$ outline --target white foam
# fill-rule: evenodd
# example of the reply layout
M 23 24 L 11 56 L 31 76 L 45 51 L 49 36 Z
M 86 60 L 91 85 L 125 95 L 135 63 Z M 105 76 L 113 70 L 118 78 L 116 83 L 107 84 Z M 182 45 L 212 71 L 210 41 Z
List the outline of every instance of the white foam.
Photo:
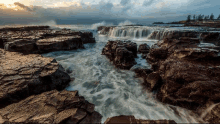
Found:
M 74 70 L 70 75 L 71 77 L 75 77 L 75 80 L 71 82 L 67 90 L 78 90 L 80 95 L 84 96 L 86 100 L 96 105 L 95 106 L 95 110 L 99 112 L 103 116 L 102 123 L 109 117 L 120 115 L 133 115 L 139 119 L 150 119 L 154 120 L 161 119 L 170 119 L 175 121 L 178 123 L 196 123 L 198 118 L 191 114 L 189 115 L 190 111 L 177 107 L 175 107 L 180 114 L 180 116 L 178 115 L 167 105 L 157 101 L 152 93 L 146 92 L 146 90 L 143 90 L 141 84 L 143 80 L 133 77 L 135 76 L 134 72 L 127 70 L 123 70 L 115 68 L 104 55 L 101 55 L 101 52 L 108 39 L 104 39 L 107 37 L 100 37 L 96 36 L 97 44 L 85 44 L 86 49 L 80 50 L 65 51 L 61 51 L 44 54 L 44 56 L 53 57 L 66 69 L 70 68 Z M 140 59 L 140 54 L 138 59 L 137 57 L 138 64 L 148 66 L 144 60 Z

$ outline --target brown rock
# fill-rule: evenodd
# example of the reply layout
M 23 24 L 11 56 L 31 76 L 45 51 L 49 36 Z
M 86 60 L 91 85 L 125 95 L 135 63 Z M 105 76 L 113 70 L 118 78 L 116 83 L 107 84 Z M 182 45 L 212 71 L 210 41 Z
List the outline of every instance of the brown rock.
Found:
M 4 45 L 5 50 L 13 52 L 20 52 L 24 54 L 29 54 L 38 53 L 38 49 L 36 43 L 36 41 L 32 39 L 17 39 L 19 40 L 14 40 L 11 42 L 6 42 Z
M 63 50 L 68 50 L 80 48 L 84 48 L 82 43 L 81 38 L 80 36 L 63 36 L 65 37 L 60 37 L 48 38 L 39 40 L 36 42 L 38 49 L 40 53 L 44 53 L 49 52 Z
M 146 76 L 147 75 L 153 72 L 153 70 L 151 69 L 145 68 L 141 66 L 136 65 L 134 66 L 130 69 L 130 70 L 135 72 L 137 77 L 141 77 L 145 78 Z
M 9 28 L 11 27 L 0 29 L 0 38 L 1 36 L 0 43 L 0 48 L 5 48 L 5 50 L 24 53 L 24 54 L 43 53 L 54 51 L 63 50 L 69 50 L 81 48 L 84 48 L 83 44 L 88 43 L 95 43 L 95 38 L 93 38 L 93 36 L 92 32 L 85 32 L 73 31 L 65 29 L 61 30 L 56 30 L 45 27 L 36 26 L 36 27 L 26 26 L 28 27 L 21 27 Z
M 211 59 L 220 57 L 218 55 L 219 51 L 214 49 L 204 48 L 185 48 L 183 49 L 177 50 L 176 49 L 172 55 L 172 57 L 175 57 L 181 59 L 191 59 L 195 60 L 202 59 Z
M 5 106 L 11 103 L 18 102 L 18 101 L 27 97 L 33 94 L 38 94 L 47 91 L 55 89 L 59 90 L 63 90 L 68 84 L 70 80 L 70 76 L 66 73 L 65 73 L 63 68 L 54 60 L 55 59 L 42 57 L 41 55 L 32 54 L 28 55 L 24 55 L 14 52 L 9 52 L 5 51 L 2 49 L 0 49 L 0 87 L 1 85 L 0 92 L 0 108 Z
M 102 54 L 108 56 L 106 57 L 110 59 L 110 61 L 113 61 L 114 65 L 119 68 L 125 69 L 129 69 L 134 65 L 136 64 L 135 59 L 134 59 L 137 55 L 137 44 L 129 41 L 108 41 L 105 47 L 103 48 L 102 53 Z
M 212 105 L 203 112 L 204 116 L 203 114 L 202 117 L 205 121 L 212 123 L 220 123 L 220 103 L 219 103 Z
M 96 29 L 99 31 L 99 34 L 108 35 L 110 30 L 111 30 L 116 26 L 109 26 L 111 27 L 104 26 L 100 26 Z
M 152 46 L 148 55 L 147 54 L 147 59 L 152 65 L 152 69 L 154 72 L 150 74 L 145 77 L 146 81 L 144 82 L 150 87 L 150 91 L 154 86 L 157 91 L 157 97 L 160 101 L 174 105 L 184 107 L 190 109 L 199 114 L 200 114 L 207 110 L 203 108 L 210 108 L 210 103 L 217 104 L 219 103 L 220 85 L 220 77 L 219 79 L 220 71 L 220 57 L 219 48 L 213 44 L 207 43 L 199 43 L 197 38 L 192 38 L 186 37 L 175 39 L 166 39 L 159 41 L 156 45 Z M 203 116 L 205 120 L 212 123 L 215 122 L 219 122 L 220 118 L 218 116 L 218 111 L 217 107 L 215 111 L 214 108 L 207 116 Z M 161 84 L 157 87 L 155 87 L 155 84 Z M 157 81 L 160 79 L 162 81 Z
M 93 109 L 84 108 L 81 106 L 88 106 L 89 103 L 81 96 L 79 96 L 77 91 L 67 91 L 65 90 L 61 92 L 54 90 L 52 91 L 46 92 L 39 95 L 31 96 L 17 103 L 12 104 L 2 109 L 0 109 L 0 121 L 7 123 L 20 124 L 18 123 L 29 124 L 33 123 L 36 124 L 68 124 L 89 123 L 101 123 L 101 120 L 102 116 L 98 113 L 94 111 L 94 107 Z
M 95 43 L 96 42 L 94 37 L 93 39 L 93 33 L 91 32 L 84 32 L 80 34 L 82 42 L 84 43 L 82 44 L 91 43 Z
M 120 115 L 122 116 L 117 116 L 109 118 L 105 121 L 105 124 L 176 124 L 176 122 L 171 120 L 149 120 L 135 119 L 135 118 L 134 116 L 130 116 Z
M 156 45 L 152 46 L 152 47 L 147 55 L 147 57 L 146 58 L 149 63 L 153 63 L 158 61 L 161 60 L 165 60 L 168 56 L 168 52 L 167 48 L 163 47 L 164 48 L 160 47 L 157 47 L 159 46 Z
M 197 110 L 195 109 L 201 105 L 207 104 L 205 103 L 209 100 L 217 101 L 215 100 L 219 97 L 215 97 L 220 93 L 219 85 L 220 79 L 218 75 L 220 75 L 220 67 L 218 66 L 210 66 L 212 65 L 205 63 L 207 62 L 202 63 L 196 62 L 190 62 L 185 60 L 171 59 L 167 59 L 167 60 L 161 63 L 159 68 L 160 76 L 161 76 L 164 83 L 161 88 L 158 95 L 158 98 L 164 102 L 176 105 L 179 105 L 187 108 Z
M 147 85 L 148 89 L 150 89 L 152 91 L 158 89 L 159 89 L 162 84 L 162 80 L 159 74 L 160 73 L 154 72 L 152 73 L 151 73 L 148 75 L 147 76 L 145 83 Z
M 171 31 L 166 31 L 160 30 L 162 31 L 154 31 L 149 37 L 149 39 L 156 39 L 161 40 L 166 38 L 173 39 L 179 39 L 180 37 L 184 37 L 197 38 L 200 34 L 200 33 L 193 31 L 176 31 L 178 30 L 174 31 L 170 30 Z
M 138 52 L 139 53 L 143 53 L 144 54 L 148 53 L 150 48 L 149 45 L 147 45 L 146 43 L 144 44 L 139 45 Z

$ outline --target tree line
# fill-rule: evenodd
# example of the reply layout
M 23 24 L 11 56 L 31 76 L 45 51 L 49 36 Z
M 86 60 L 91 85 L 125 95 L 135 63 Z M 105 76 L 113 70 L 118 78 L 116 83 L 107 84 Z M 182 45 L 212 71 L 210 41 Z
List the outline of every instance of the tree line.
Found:
M 215 20 L 213 13 L 209 16 L 209 15 L 206 16 L 201 14 L 199 15 L 195 15 L 191 16 L 193 15 L 188 15 L 187 18 L 187 22 L 194 21 L 204 21 L 205 20 L 206 21 L 211 20 Z M 219 16 L 215 19 L 220 20 L 220 13 Z

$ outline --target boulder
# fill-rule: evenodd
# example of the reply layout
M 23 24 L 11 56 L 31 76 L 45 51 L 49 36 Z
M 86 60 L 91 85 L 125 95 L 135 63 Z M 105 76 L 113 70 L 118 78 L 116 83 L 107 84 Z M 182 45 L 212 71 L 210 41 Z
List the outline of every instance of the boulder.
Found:
M 129 69 L 134 65 L 136 64 L 135 59 L 135 58 L 137 55 L 137 44 L 129 41 L 108 41 L 104 48 L 103 47 L 102 54 L 107 56 L 113 63 L 116 67 L 123 69 Z
M 145 43 L 146 44 L 143 44 L 139 45 L 138 52 L 139 53 L 140 53 L 144 54 L 149 53 L 150 46 Z
M 59 90 L 63 90 L 69 84 L 70 80 L 70 76 L 66 73 L 65 74 L 64 70 L 61 65 L 58 64 L 55 59 L 42 57 L 41 55 L 32 54 L 26 55 L 21 54 L 16 52 L 9 52 L 2 49 L 0 49 L 0 87 L 1 87 L 0 92 L 0 108 L 12 103 L 17 102 L 20 100 L 25 98 L 33 94 L 38 94 L 47 91 L 55 89 Z
M 115 116 L 107 119 L 104 123 L 107 124 L 176 124 L 176 122 L 172 120 L 149 120 L 135 119 L 135 117 L 130 115 L 122 115 L 118 116 Z
M 93 33 L 91 32 L 84 32 L 80 34 L 82 42 L 84 43 L 82 44 L 91 43 L 95 43 L 96 42 L 94 37 L 93 39 Z
M 134 65 L 130 70 L 135 72 L 137 77 L 147 77 L 145 76 L 153 72 L 153 70 L 148 68 L 149 67 L 145 67 L 138 65 Z
M 159 46 L 156 45 L 152 46 L 149 52 L 146 57 L 146 58 L 149 63 L 153 63 L 161 60 L 165 60 L 168 56 L 168 49 L 165 47 L 161 48 L 163 47 L 157 47 Z
M 68 91 L 64 90 L 60 92 L 56 90 L 52 90 L 38 95 L 33 95 L 17 103 L 12 104 L 4 108 L 0 109 L 0 122 L 4 124 L 12 123 L 15 124 L 21 124 L 19 123 L 26 124 L 76 124 L 95 123 L 99 124 L 101 123 L 101 119 L 102 117 L 98 112 L 94 111 L 95 106 L 84 99 L 84 97 L 78 95 L 78 91 Z
M 81 37 L 79 36 L 64 36 L 60 37 L 55 37 L 51 38 L 41 39 L 36 42 L 37 48 L 38 46 L 39 53 L 45 53 L 54 51 L 65 50 L 70 50 L 80 48 L 84 48 L 83 44 L 81 40 Z
M 156 90 L 160 88 L 162 84 L 162 80 L 159 73 L 155 72 L 151 72 L 153 73 L 148 74 L 146 80 L 145 81 L 145 85 L 147 86 L 147 90 L 148 88 L 151 92 L 152 91 Z

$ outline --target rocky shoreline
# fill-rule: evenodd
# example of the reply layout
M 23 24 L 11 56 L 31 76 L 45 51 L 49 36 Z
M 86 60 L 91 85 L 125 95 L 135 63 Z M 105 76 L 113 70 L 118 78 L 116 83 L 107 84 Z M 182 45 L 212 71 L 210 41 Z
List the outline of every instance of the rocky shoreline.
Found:
M 219 115 L 220 115 L 219 108 L 219 95 L 220 77 L 219 79 L 220 71 L 220 47 L 216 45 L 218 45 L 220 41 L 219 38 L 220 33 L 207 33 L 202 35 L 203 39 L 206 43 L 200 43 L 201 39 L 196 38 L 197 34 L 193 34 L 193 32 L 181 32 L 180 31 L 176 32 L 167 34 L 163 40 L 161 40 L 150 48 L 146 44 L 142 44 L 139 46 L 138 53 L 142 53 L 142 57 L 146 59 L 151 65 L 151 69 L 141 69 L 143 68 L 132 69 L 138 76 L 144 78 L 144 85 L 148 90 L 157 92 L 157 97 L 161 102 L 183 107 L 192 110 L 203 118 L 204 121 L 212 123 L 219 123 L 220 120 Z M 107 56 L 113 63 L 117 67 L 124 69 L 130 69 L 135 64 L 134 57 L 132 54 L 137 54 L 137 46 L 133 47 L 136 47 L 136 51 L 128 50 L 125 45 L 110 45 L 113 44 L 132 44 L 132 42 L 120 41 L 109 41 L 103 49 L 103 54 Z M 116 58 L 120 58 L 124 61 L 113 62 L 116 60 L 111 59 L 110 55 Z M 127 63 L 132 64 L 127 68 L 123 68 Z M 130 57 L 127 61 L 127 55 L 130 51 Z M 127 52 L 118 52 L 122 49 Z M 213 43 L 215 41 L 216 46 Z
M 19 52 L 25 54 L 39 54 L 46 53 L 54 51 L 67 50 L 77 49 L 80 48 L 84 48 L 83 44 L 90 43 L 95 43 L 95 38 L 93 38 L 93 36 L 92 32 L 86 32 L 72 31 L 67 29 L 57 30 L 49 28 L 49 26 L 32 26 L 28 27 L 24 27 L 4 28 L 0 31 L 0 48 L 2 48 L 8 51 L 15 52 Z
M 80 48 L 84 48 L 83 44 L 88 43 L 95 43 L 92 32 L 77 32 L 65 29 L 59 30 L 50 29 L 50 26 L 28 26 L 26 27 L 9 27 L 0 29 L 0 87 L 1 85 L 0 93 L 0 123 L 5 124 L 69 124 L 78 123 L 76 124 L 91 123 L 101 123 L 102 115 L 94 110 L 95 105 L 85 100 L 83 96 L 79 96 L 77 91 L 69 91 L 63 90 L 68 86 L 70 81 L 74 79 L 69 76 L 65 71 L 62 66 L 57 63 L 55 59 L 44 57 L 38 54 L 55 51 L 76 49 Z M 132 123 L 175 123 L 174 121 L 162 120 L 153 121 L 151 120 L 140 120 L 136 119 L 134 122 L 134 116 L 124 116 L 120 119 L 114 117 L 104 123 L 118 122 L 118 120 L 125 123 L 129 120 L 123 118 L 133 118 Z M 133 50 L 133 43 L 127 45 L 127 49 Z

